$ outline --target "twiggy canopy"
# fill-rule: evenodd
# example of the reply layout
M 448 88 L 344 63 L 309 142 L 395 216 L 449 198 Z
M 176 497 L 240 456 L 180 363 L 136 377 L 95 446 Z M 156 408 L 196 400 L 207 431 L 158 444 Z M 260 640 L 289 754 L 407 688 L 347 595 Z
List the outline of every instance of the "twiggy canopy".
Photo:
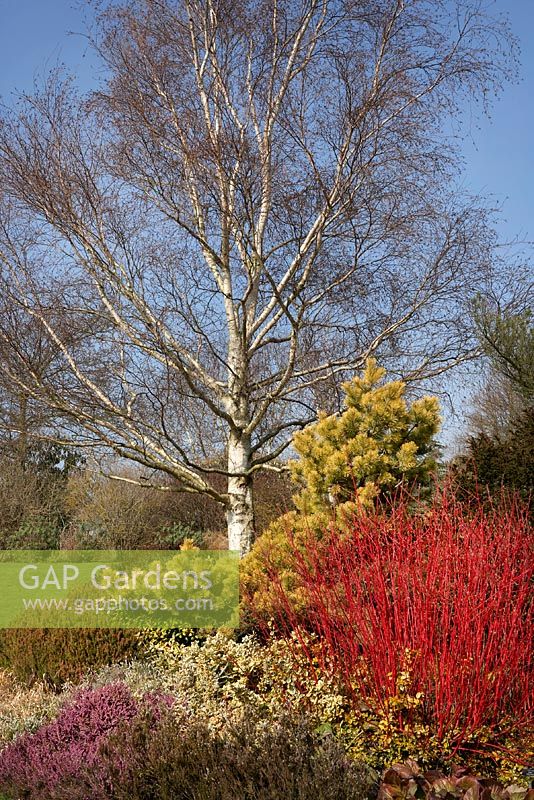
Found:
M 99 4 L 93 40 L 105 67 L 101 90 L 82 98 L 60 74 L 53 74 L 44 88 L 4 113 L 0 129 L 0 263 L 3 303 L 20 314 L 47 340 L 63 370 L 34 370 L 8 324 L 0 323 L 0 343 L 11 352 L 3 367 L 10 384 L 50 412 L 50 425 L 40 433 L 57 440 L 105 447 L 154 471 L 172 476 L 183 490 L 209 493 L 227 507 L 230 547 L 248 550 L 253 532 L 251 475 L 283 453 L 294 431 L 313 419 L 318 405 L 332 405 L 327 393 L 374 354 L 406 378 L 433 376 L 470 357 L 477 346 L 466 324 L 468 298 L 483 287 L 496 263 L 485 211 L 454 191 L 455 155 L 446 134 L 452 117 L 467 95 L 486 97 L 514 70 L 513 43 L 504 22 L 486 17 L 478 1 L 396 0 L 133 0 Z M 227 492 L 214 488 L 213 471 L 228 477 Z M 209 466 L 224 451 L 227 463 Z

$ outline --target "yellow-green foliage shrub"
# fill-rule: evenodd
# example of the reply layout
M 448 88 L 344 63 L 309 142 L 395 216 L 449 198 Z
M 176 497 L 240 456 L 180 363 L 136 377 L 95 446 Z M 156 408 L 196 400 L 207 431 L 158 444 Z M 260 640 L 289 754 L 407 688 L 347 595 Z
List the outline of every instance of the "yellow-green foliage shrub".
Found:
M 143 640 L 151 668 L 166 673 L 165 686 L 185 702 L 194 715 L 204 719 L 216 729 L 221 729 L 230 722 L 251 714 L 258 718 L 273 719 L 289 710 L 307 714 L 319 725 L 324 718 L 341 712 L 342 696 L 333 690 L 328 691 L 324 680 L 317 680 L 316 672 L 297 639 L 289 641 L 275 640 L 266 645 L 260 643 L 254 635 L 245 636 L 239 642 L 229 632 L 218 631 L 202 641 L 195 641 L 188 645 L 177 642 L 154 630 L 151 642 L 148 635 L 143 634 Z M 316 645 L 310 637 L 309 648 Z
M 315 547 L 327 545 L 333 521 L 333 513 L 322 512 L 306 515 L 290 511 L 271 524 L 265 533 L 257 539 L 250 553 L 240 561 L 240 571 L 241 593 L 242 598 L 241 619 L 244 628 L 253 627 L 261 620 L 265 622 L 277 617 L 284 610 L 280 608 L 280 597 L 284 596 L 289 601 L 292 611 L 300 616 L 306 614 L 307 604 L 307 595 L 300 583 L 295 566 L 295 556 L 297 551 L 304 557 L 311 538 Z M 279 587 L 272 579 L 274 575 L 284 589 L 282 594 Z
M 372 507 L 376 498 L 384 497 L 403 483 L 424 485 L 429 483 L 435 464 L 434 455 L 436 446 L 433 438 L 440 427 L 439 404 L 437 398 L 426 396 L 409 403 L 406 398 L 406 384 L 400 380 L 385 381 L 386 370 L 377 365 L 375 359 L 368 359 L 364 373 L 341 385 L 345 392 L 345 410 L 340 414 L 328 415 L 321 411 L 318 421 L 294 435 L 293 445 L 300 458 L 290 463 L 293 478 L 302 491 L 295 501 L 300 511 L 306 514 L 335 508 L 350 513 L 359 510 L 361 506 Z

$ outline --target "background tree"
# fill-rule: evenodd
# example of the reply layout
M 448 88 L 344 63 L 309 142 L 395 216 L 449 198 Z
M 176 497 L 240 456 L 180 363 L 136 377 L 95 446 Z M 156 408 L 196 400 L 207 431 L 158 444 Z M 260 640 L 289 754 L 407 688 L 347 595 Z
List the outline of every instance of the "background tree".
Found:
M 475 398 L 473 411 L 470 416 L 471 430 L 462 453 L 453 461 L 453 474 L 461 487 L 470 492 L 480 485 L 498 493 L 503 486 L 519 491 L 526 499 L 530 496 L 534 482 L 534 330 L 530 308 L 518 310 L 502 309 L 497 305 L 492 306 L 488 299 L 479 299 L 475 306 L 475 320 L 481 344 L 489 362 L 489 372 L 482 390 Z
M 80 466 L 82 459 L 80 453 L 47 439 L 46 434 L 49 429 L 49 410 L 26 390 L 22 384 L 9 380 L 9 371 L 14 369 L 23 380 L 29 374 L 51 377 L 64 369 L 57 350 L 41 326 L 34 320 L 20 313 L 5 296 L 0 298 L 1 329 L 9 335 L 9 347 L 0 345 L 0 359 L 4 366 L 0 373 L 0 547 L 5 548 L 32 547 L 39 548 L 58 547 L 68 516 L 65 499 L 67 481 L 72 468 Z
M 24 385 L 28 383 L 30 374 L 42 379 L 46 376 L 51 379 L 63 369 L 62 360 L 58 356 L 58 351 L 42 326 L 34 319 L 25 314 L 10 301 L 9 294 L 5 293 L 0 299 L 0 328 L 2 332 L 0 339 L 0 362 L 4 365 L 0 372 L 0 459 L 7 459 L 23 468 L 32 460 L 32 453 L 39 444 L 39 436 L 44 433 L 49 412 L 46 406 L 28 392 Z M 15 381 L 9 377 L 15 372 L 21 380 Z
M 478 298 L 475 307 L 475 324 L 482 348 L 490 361 L 496 373 L 504 377 L 509 383 L 514 391 L 528 403 L 532 402 L 534 395 L 534 325 L 532 321 L 532 310 L 528 308 L 518 313 L 505 313 L 499 308 L 493 308 L 487 299 Z
M 452 469 L 454 478 L 462 490 L 473 493 L 476 488 L 487 487 L 496 495 L 505 487 L 518 491 L 526 501 L 530 498 L 534 484 L 534 406 L 529 406 L 518 416 L 512 419 L 507 428 L 492 436 L 480 431 L 468 437 L 463 453 L 454 460 Z
M 469 96 L 489 96 L 515 69 L 514 43 L 503 20 L 487 17 L 479 2 L 439 0 L 249 0 L 135 0 L 100 4 L 93 41 L 106 67 L 102 89 L 86 99 L 78 97 L 68 80 L 55 73 L 43 88 L 4 112 L 0 127 L 0 292 L 25 319 L 38 325 L 61 357 L 62 371 L 43 374 L 28 368 L 17 347 L 18 334 L 0 323 L 0 339 L 14 356 L 1 364 L 8 382 L 50 411 L 49 438 L 83 447 L 104 447 L 143 466 L 142 480 L 169 474 L 183 492 L 205 493 L 225 507 L 230 548 L 248 551 L 253 535 L 253 475 L 285 452 L 294 430 L 314 419 L 317 407 L 336 408 L 335 386 L 375 353 L 409 379 L 432 377 L 473 356 L 477 347 L 468 323 L 467 303 L 499 266 L 486 211 L 454 187 L 457 160 L 445 124 Z M 225 465 L 209 466 L 222 453 Z

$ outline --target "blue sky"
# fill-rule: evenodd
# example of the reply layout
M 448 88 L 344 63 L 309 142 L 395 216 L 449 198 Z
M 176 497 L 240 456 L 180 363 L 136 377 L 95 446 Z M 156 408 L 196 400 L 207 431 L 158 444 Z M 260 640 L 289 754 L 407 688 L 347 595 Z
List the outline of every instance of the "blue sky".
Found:
M 463 151 L 466 161 L 463 183 L 468 190 L 489 195 L 502 210 L 500 229 L 504 238 L 534 239 L 534 147 L 531 143 L 534 139 L 534 0 L 496 0 L 494 8 L 508 13 L 514 31 L 521 41 L 521 82 L 517 85 L 507 85 L 500 99 L 493 107 L 490 119 L 480 118 L 473 124 L 466 119 Z M 85 30 L 84 15 L 87 4 L 81 0 L 0 0 L 0 96 L 5 98 L 15 89 L 30 89 L 35 76 L 42 75 L 59 62 L 63 62 L 78 75 L 81 88 L 90 88 L 95 82 L 97 66 L 84 38 L 68 32 L 81 33 Z M 493 0 L 483 0 L 491 5 Z
M 464 156 L 466 160 L 464 183 L 471 191 L 493 196 L 503 211 L 501 230 L 506 238 L 517 236 L 534 240 L 534 41 L 534 0 L 497 0 L 495 7 L 507 13 L 511 22 L 514 33 L 519 37 L 521 49 L 520 81 L 517 85 L 507 84 L 499 100 L 492 106 L 490 119 L 480 118 L 476 127 L 465 125 Z

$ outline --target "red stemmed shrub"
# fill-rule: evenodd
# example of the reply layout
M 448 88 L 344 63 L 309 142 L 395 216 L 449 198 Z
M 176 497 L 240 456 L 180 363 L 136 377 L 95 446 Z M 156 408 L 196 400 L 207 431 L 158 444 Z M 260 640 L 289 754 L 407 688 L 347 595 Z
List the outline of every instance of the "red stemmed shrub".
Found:
M 534 541 L 526 509 L 516 499 L 504 498 L 494 505 L 465 506 L 447 488 L 436 495 L 430 507 L 413 508 L 408 502 L 398 501 L 382 511 L 355 516 L 346 529 L 330 531 L 321 541 L 310 535 L 304 548 L 302 541 L 294 550 L 294 571 L 306 603 L 306 619 L 296 615 L 281 578 L 273 568 L 269 573 L 280 604 L 275 615 L 284 634 L 290 630 L 305 642 L 310 631 L 318 635 L 320 668 L 334 671 L 360 706 L 369 709 L 392 729 L 417 732 L 419 747 L 422 739 L 445 743 L 444 750 L 455 757 L 470 751 L 494 753 L 507 742 L 528 736 L 534 710 L 533 632 Z M 524 750 L 514 754 L 519 760 L 526 755 Z

